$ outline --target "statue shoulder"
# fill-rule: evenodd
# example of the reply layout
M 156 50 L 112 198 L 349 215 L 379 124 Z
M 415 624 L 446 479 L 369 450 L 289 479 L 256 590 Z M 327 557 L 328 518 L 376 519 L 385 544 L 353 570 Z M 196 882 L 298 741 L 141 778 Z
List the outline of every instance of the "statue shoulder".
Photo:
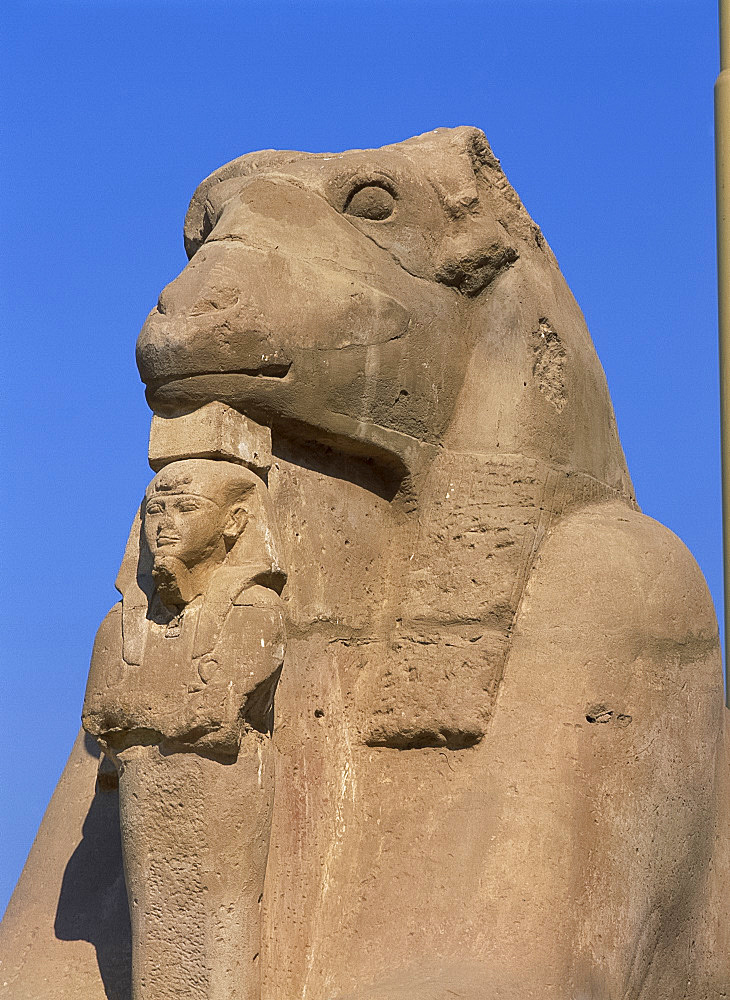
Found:
M 97 631 L 94 643 L 94 651 L 91 657 L 120 648 L 122 637 L 123 606 L 120 600 L 110 609 L 102 621 Z
M 538 642 L 547 635 L 585 660 L 587 669 L 599 669 L 601 663 L 614 671 L 640 669 L 648 685 L 653 683 L 649 675 L 654 670 L 658 684 L 686 682 L 709 691 L 723 687 L 718 629 L 714 606 L 701 570 L 683 542 L 666 527 L 617 500 L 586 507 L 564 518 L 547 534 L 531 573 L 517 617 L 514 636 L 525 635 Z
M 82 714 L 83 725 L 85 730 L 92 735 L 99 737 L 108 729 L 108 690 L 121 678 L 123 671 L 123 646 L 122 603 L 118 602 L 110 610 L 102 621 L 97 631 L 93 648 Z

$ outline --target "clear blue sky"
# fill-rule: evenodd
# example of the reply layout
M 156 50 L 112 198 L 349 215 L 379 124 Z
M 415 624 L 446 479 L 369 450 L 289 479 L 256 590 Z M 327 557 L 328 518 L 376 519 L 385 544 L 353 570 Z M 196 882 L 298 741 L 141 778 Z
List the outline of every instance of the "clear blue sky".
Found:
M 185 264 L 180 228 L 188 199 L 198 181 L 219 165 L 246 151 L 264 147 L 329 150 L 383 145 L 442 125 L 473 124 L 482 127 L 530 212 L 541 225 L 587 318 L 610 385 L 624 447 L 642 508 L 681 535 L 697 557 L 720 608 L 721 575 L 714 226 L 712 87 L 717 70 L 716 0 L 439 0 L 302 0 L 296 2 L 46 2 L 5 0 L 2 33 L 2 208 L 3 444 L 2 698 L 0 702 L 0 911 L 8 898 L 78 728 L 89 655 L 97 625 L 116 597 L 113 585 L 128 529 L 149 474 L 145 458 L 149 417 L 134 363 L 134 338 L 160 290 Z

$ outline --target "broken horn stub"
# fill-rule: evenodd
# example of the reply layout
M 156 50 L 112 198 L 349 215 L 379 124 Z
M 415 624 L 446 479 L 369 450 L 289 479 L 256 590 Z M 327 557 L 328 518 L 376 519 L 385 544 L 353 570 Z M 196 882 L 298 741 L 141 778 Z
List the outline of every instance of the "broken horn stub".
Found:
M 270 429 L 254 422 L 233 408 L 216 401 L 208 404 L 190 413 L 176 417 L 153 416 L 150 430 L 149 449 L 149 465 L 156 473 L 172 462 L 197 458 L 225 460 L 243 465 L 264 478 L 272 463 Z

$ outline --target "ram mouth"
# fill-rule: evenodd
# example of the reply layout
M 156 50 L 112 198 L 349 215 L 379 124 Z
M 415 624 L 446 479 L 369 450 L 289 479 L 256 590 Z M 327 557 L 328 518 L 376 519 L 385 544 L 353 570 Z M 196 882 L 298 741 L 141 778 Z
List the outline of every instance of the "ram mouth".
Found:
M 242 376 L 280 380 L 286 378 L 292 366 L 292 362 L 271 362 L 253 368 L 227 369 L 223 370 L 219 369 L 179 373 L 161 378 L 153 379 L 146 382 L 148 392 L 153 395 L 163 387 L 172 383 L 201 377 L 222 376 Z

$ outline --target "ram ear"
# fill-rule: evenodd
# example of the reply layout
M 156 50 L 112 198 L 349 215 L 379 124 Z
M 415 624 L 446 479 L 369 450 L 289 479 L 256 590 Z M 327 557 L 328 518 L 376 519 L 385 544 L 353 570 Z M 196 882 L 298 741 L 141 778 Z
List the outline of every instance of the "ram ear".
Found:
M 498 219 L 499 197 L 495 198 L 491 190 L 494 185 L 493 178 L 502 174 L 499 162 L 493 154 L 483 133 L 476 128 L 463 127 L 448 131 L 449 169 L 438 176 L 437 189 L 451 224 L 440 244 L 436 279 L 470 297 L 478 295 L 493 281 L 498 274 L 517 260 L 519 255 L 514 241 Z
M 437 280 L 455 288 L 469 297 L 477 296 L 503 271 L 515 263 L 524 251 L 548 249 L 540 231 L 530 218 L 506 177 L 483 132 L 477 128 L 462 127 L 443 131 L 442 140 L 448 152 L 448 167 L 438 173 L 437 190 L 451 222 L 438 250 Z

